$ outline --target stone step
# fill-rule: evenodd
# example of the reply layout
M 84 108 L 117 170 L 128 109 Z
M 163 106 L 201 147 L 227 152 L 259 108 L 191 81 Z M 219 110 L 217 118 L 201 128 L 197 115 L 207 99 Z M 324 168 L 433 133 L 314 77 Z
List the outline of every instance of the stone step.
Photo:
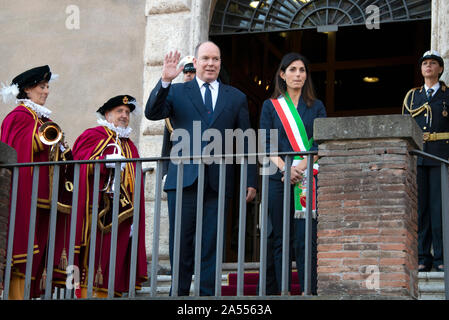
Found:
M 159 296 L 169 296 L 170 289 L 171 285 L 171 276 L 169 275 L 158 275 L 157 280 L 157 286 L 156 295 Z M 141 288 L 141 290 L 136 291 L 136 296 L 141 297 L 150 297 L 151 295 L 151 288 L 150 286 L 146 286 Z M 223 273 L 222 276 L 221 281 L 222 279 L 222 285 L 227 285 L 228 273 Z M 190 292 L 192 296 L 194 292 L 194 275 L 192 278 L 192 282 Z
M 418 275 L 419 282 L 418 286 L 419 290 L 419 300 L 445 300 L 444 272 L 420 272 Z
M 418 286 L 419 290 L 419 300 L 445 300 L 444 276 L 444 272 L 420 272 L 418 275 L 419 282 Z M 171 283 L 171 275 L 158 275 L 157 282 L 157 287 L 156 296 L 168 296 L 169 294 Z M 223 268 L 222 281 L 222 285 L 227 285 L 228 274 L 237 271 L 232 264 Z M 151 291 L 151 287 L 145 285 L 142 289 L 136 292 L 136 296 L 141 297 L 150 297 Z M 245 266 L 245 271 L 258 271 L 257 266 Z M 194 287 L 194 275 L 192 278 L 191 295 L 193 295 Z

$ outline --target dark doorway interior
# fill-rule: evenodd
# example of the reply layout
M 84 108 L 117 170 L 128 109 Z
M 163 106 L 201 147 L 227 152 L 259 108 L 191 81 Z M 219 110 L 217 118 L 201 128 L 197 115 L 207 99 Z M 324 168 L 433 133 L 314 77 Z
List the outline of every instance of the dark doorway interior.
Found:
M 341 27 L 336 32 L 320 33 L 315 30 L 212 36 L 211 40 L 218 44 L 222 51 L 222 71 L 220 75 L 221 80 L 238 88 L 246 94 L 248 98 L 252 128 L 257 130 L 262 102 L 271 96 L 274 74 L 283 55 L 292 51 L 300 52 L 311 61 L 312 78 L 318 98 L 324 102 L 329 117 L 354 116 L 401 113 L 402 104 L 405 94 L 410 88 L 421 85 L 421 76 L 417 61 L 422 54 L 430 48 L 430 36 L 431 32 L 430 19 L 421 21 L 381 24 L 379 29 L 368 30 L 365 26 Z M 248 205 L 246 262 L 258 261 L 259 257 L 258 213 L 259 201 Z M 227 221 L 226 251 L 225 256 L 226 262 L 237 262 L 238 212 L 238 191 L 237 189 Z M 240 173 L 236 172 L 236 184 Z

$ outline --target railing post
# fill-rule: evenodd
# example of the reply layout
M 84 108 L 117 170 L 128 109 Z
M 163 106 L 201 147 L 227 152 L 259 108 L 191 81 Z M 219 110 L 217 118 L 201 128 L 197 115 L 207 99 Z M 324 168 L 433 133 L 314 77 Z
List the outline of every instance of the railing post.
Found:
M 91 230 L 89 246 L 89 265 L 88 274 L 87 297 L 89 299 L 93 297 L 93 288 L 95 265 L 95 261 L 96 239 L 97 235 L 98 215 L 98 207 L 99 191 L 100 169 L 100 163 L 95 163 L 94 170 L 94 176 L 92 200 L 92 209 L 91 226 Z
M 180 238 L 182 223 L 181 225 L 182 213 L 183 177 L 183 161 L 179 161 L 177 169 L 177 183 L 176 198 L 175 219 L 174 238 L 173 257 L 172 278 L 172 286 L 171 295 L 176 297 L 178 296 L 179 280 L 179 276 L 180 250 Z
M 246 200 L 247 178 L 247 160 L 244 156 L 242 165 L 241 163 L 240 178 L 240 188 L 239 211 L 239 223 L 238 246 L 238 260 L 237 283 L 237 296 L 244 296 L 244 274 L 245 252 L 245 246 L 246 224 Z
M 303 289 L 305 295 L 311 295 L 311 283 L 312 261 L 312 223 L 313 215 L 312 217 L 313 205 L 313 161 L 314 155 L 307 155 L 307 185 L 306 206 L 305 229 L 305 259 L 304 282 L 304 291 Z M 303 266 L 297 266 L 297 268 L 301 268 Z
M 260 211 L 261 220 L 260 227 L 260 255 L 259 288 L 259 296 L 266 296 L 266 284 L 267 262 L 267 237 L 268 215 L 268 200 L 269 178 L 269 164 L 264 163 L 263 165 L 261 200 Z M 270 159 L 266 158 L 269 163 Z
M 140 208 L 141 196 L 141 191 L 142 169 L 142 164 L 139 160 L 136 164 L 136 172 L 134 192 L 134 204 L 133 221 L 132 244 L 130 270 L 129 293 L 129 298 L 134 298 L 135 296 L 136 270 L 137 264 L 138 247 L 137 247 L 139 235 Z
M 159 256 L 159 240 L 160 226 L 161 204 L 162 180 L 162 171 L 163 161 L 159 160 L 157 163 L 156 176 L 155 199 L 153 230 L 153 236 L 151 269 L 151 295 L 152 297 L 156 296 L 157 292 L 157 272 Z
M 205 171 L 205 164 L 201 161 L 198 165 L 198 184 L 197 205 L 196 228 L 195 245 L 194 284 L 194 296 L 200 296 L 200 288 L 201 266 L 201 254 L 202 244 L 203 212 L 204 189 Z
M 54 257 L 55 243 L 56 233 L 57 211 L 58 192 L 59 184 L 59 179 L 60 165 L 54 165 L 53 173 L 52 190 L 51 206 L 50 219 L 48 250 L 47 270 L 47 274 L 45 294 L 45 299 L 47 300 L 51 299 L 52 295 L 52 281 L 53 275 Z
M 290 239 L 291 235 L 290 231 L 291 199 L 291 183 L 290 181 L 291 173 L 290 169 L 292 164 L 292 156 L 286 155 L 285 160 L 284 188 L 283 211 L 283 234 L 282 257 L 282 270 L 281 291 L 281 295 L 288 295 L 291 274 L 291 270 L 290 265 L 291 265 L 290 256 Z
M 441 163 L 441 181 L 442 203 L 442 222 L 443 244 L 444 272 L 445 295 L 445 299 L 449 301 L 449 229 L 449 184 L 448 167 L 445 163 Z
M 30 298 L 31 280 L 34 249 L 35 229 L 36 221 L 37 207 L 39 171 L 40 168 L 38 164 L 33 167 L 33 180 L 31 200 L 31 206 L 29 228 L 28 239 L 27 258 L 25 279 L 24 300 L 29 300 Z
M 112 217 L 112 227 L 111 234 L 109 267 L 108 274 L 109 272 L 108 289 L 108 299 L 114 298 L 115 281 L 116 259 L 117 248 L 118 228 L 118 219 L 120 194 L 121 180 L 121 162 L 115 162 L 114 183 L 114 191 Z
M 215 293 L 216 297 L 221 296 L 221 281 L 223 249 L 224 220 L 225 212 L 225 195 L 226 173 L 226 168 L 225 159 L 222 158 L 220 163 L 219 174 L 219 183 L 218 206 L 217 231 L 216 257 L 216 263 L 215 286 Z
M 76 163 L 74 166 L 74 185 L 72 197 L 71 225 L 70 226 L 69 248 L 68 259 L 68 266 L 74 265 L 75 238 L 76 232 L 77 213 L 78 207 L 79 182 L 80 178 L 80 164 Z M 72 298 L 72 289 L 66 288 L 66 294 L 65 298 L 68 299 Z

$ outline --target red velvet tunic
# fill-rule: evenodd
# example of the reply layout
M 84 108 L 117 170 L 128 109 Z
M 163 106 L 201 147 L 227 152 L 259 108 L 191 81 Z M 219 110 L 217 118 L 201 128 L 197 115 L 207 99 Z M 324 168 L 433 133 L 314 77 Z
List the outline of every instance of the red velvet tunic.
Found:
M 1 141 L 14 148 L 17 153 L 17 159 L 18 163 L 49 161 L 49 146 L 41 143 L 37 135 L 39 127 L 45 122 L 52 120 L 45 118 L 38 118 L 35 112 L 24 105 L 19 105 L 4 118 L 1 128 Z M 40 281 L 47 262 L 47 252 L 50 205 L 50 195 L 51 179 L 48 166 L 41 166 L 39 170 L 39 179 L 35 234 L 31 290 L 31 297 L 37 297 L 44 293 L 40 288 Z M 26 268 L 29 225 L 31 204 L 32 182 L 33 169 L 29 167 L 21 167 L 19 171 L 17 201 L 12 262 L 12 273 L 24 277 Z M 54 268 L 53 283 L 65 285 L 65 271 L 58 268 L 64 246 L 68 255 L 70 220 L 70 215 L 58 212 L 56 231 Z M 79 242 L 74 251 L 79 254 Z M 70 205 L 66 208 L 70 211 Z
M 80 189 L 78 207 L 78 215 L 83 217 L 84 223 L 81 233 L 82 241 L 81 258 L 82 272 L 81 286 L 87 287 L 88 266 L 89 262 L 90 228 L 92 202 L 94 165 L 81 165 L 80 176 Z M 132 239 L 130 235 L 133 218 L 133 210 L 130 205 L 125 209 L 121 207 L 119 213 L 119 219 L 116 258 L 115 293 L 120 294 L 128 291 L 129 283 L 131 247 Z M 75 160 L 88 160 L 103 159 L 106 155 L 114 152 L 115 147 L 107 147 L 108 144 L 116 143 L 116 133 L 101 125 L 87 130 L 81 134 L 75 142 L 73 148 L 73 156 Z M 109 272 L 109 262 L 111 242 L 111 230 L 102 230 L 98 226 L 97 231 L 95 257 L 95 270 L 93 274 L 97 274 L 99 265 L 101 266 L 103 280 L 102 283 L 94 282 L 94 288 L 107 292 Z M 136 282 L 136 287 L 147 279 L 147 272 L 145 242 L 145 210 L 143 176 L 142 179 L 139 224 Z M 132 205 L 134 199 L 135 163 L 128 163 L 122 173 L 121 186 L 126 192 Z M 140 158 L 137 149 L 130 139 L 119 138 L 120 153 L 127 158 Z M 100 189 L 104 187 L 111 171 L 102 164 L 100 174 Z M 108 220 L 99 219 L 98 222 L 110 227 L 112 207 L 112 199 L 110 199 L 111 209 L 104 217 Z M 99 214 L 104 209 L 101 200 L 105 193 L 101 192 L 99 198 L 100 205 Z

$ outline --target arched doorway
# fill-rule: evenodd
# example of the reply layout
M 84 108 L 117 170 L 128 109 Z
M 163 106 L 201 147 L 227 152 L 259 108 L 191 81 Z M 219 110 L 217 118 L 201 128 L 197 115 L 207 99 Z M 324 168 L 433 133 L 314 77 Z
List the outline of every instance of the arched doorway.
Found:
M 239 0 L 217 0 L 210 26 L 210 39 L 218 44 L 222 51 L 222 68 L 221 79 L 242 90 L 248 97 L 252 126 L 257 130 L 261 106 L 264 100 L 270 97 L 272 90 L 272 80 L 282 56 L 289 51 L 300 52 L 310 60 L 313 80 L 318 98 L 324 102 L 328 116 L 350 116 L 400 113 L 403 99 L 409 88 L 420 85 L 421 79 L 417 62 L 422 53 L 430 48 L 430 23 L 431 9 L 429 0 L 267 0 L 261 1 Z M 247 261 L 258 261 L 258 236 L 257 231 L 258 209 L 256 204 L 253 209 L 253 216 L 247 224 L 247 240 L 249 244 L 246 257 Z M 227 256 L 231 261 L 237 249 L 235 242 L 237 214 L 232 214 L 228 226 Z M 378 9 L 378 27 L 371 28 L 376 21 L 368 9 L 370 5 Z

